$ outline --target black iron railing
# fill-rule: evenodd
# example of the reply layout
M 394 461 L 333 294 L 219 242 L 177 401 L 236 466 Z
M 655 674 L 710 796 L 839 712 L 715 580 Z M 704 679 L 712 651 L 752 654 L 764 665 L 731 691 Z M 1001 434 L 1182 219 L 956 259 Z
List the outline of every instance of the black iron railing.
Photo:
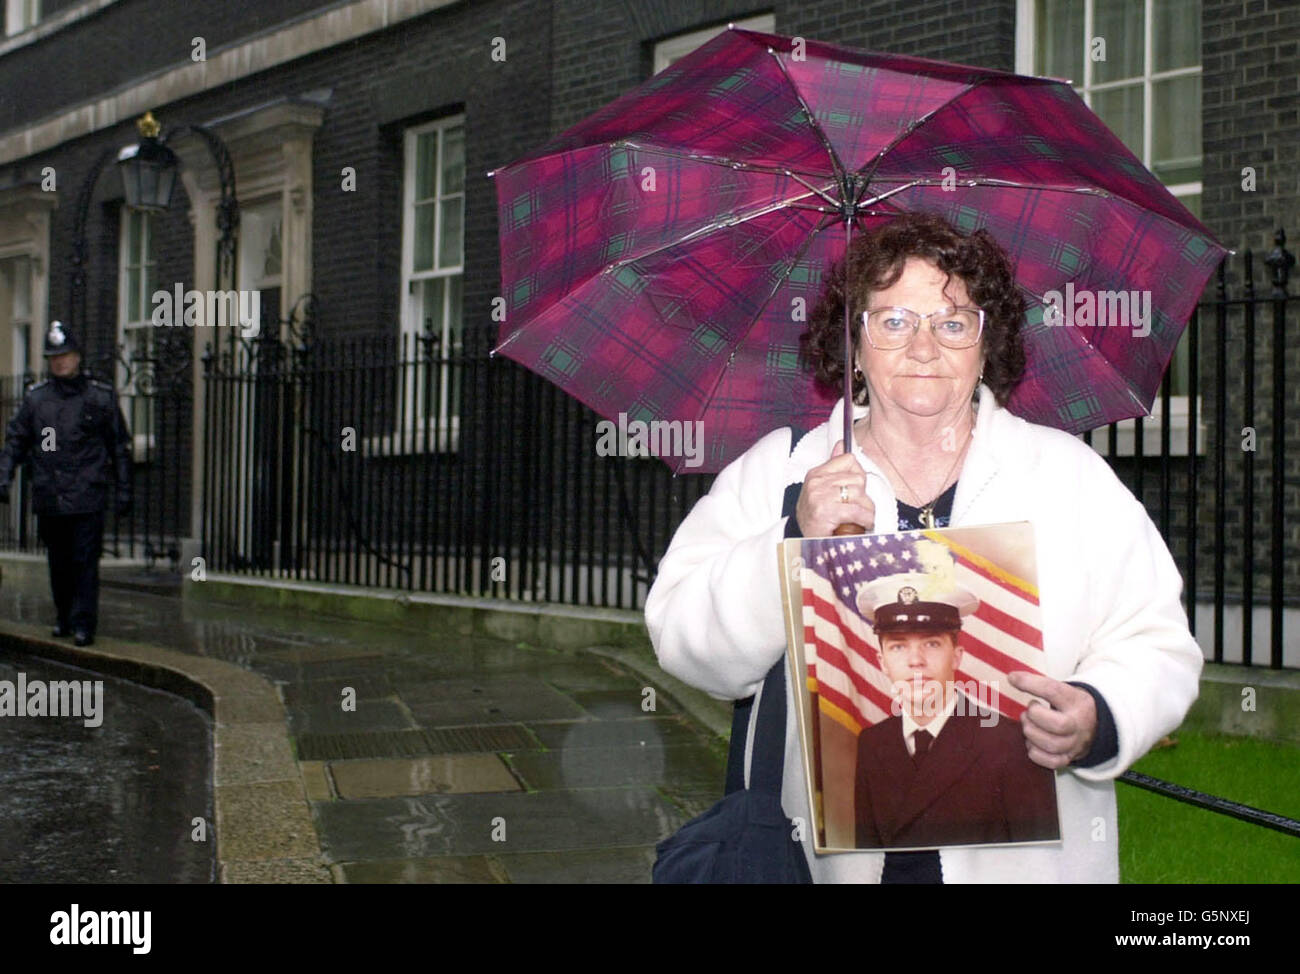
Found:
M 412 335 L 322 339 L 305 332 L 289 339 L 266 329 L 258 339 L 228 342 L 205 358 L 206 409 L 203 548 L 212 569 L 279 577 L 630 609 L 642 605 L 659 556 L 686 511 L 706 490 L 712 478 L 672 476 L 659 460 L 597 456 L 597 416 L 510 361 L 486 356 L 486 347 L 443 346 L 437 335 Z
M 332 338 L 266 327 L 256 340 L 231 340 L 206 357 L 202 545 L 213 569 L 280 577 L 629 609 L 642 608 L 657 562 L 679 522 L 713 482 L 709 475 L 672 475 L 659 460 L 597 455 L 597 416 L 530 372 L 487 353 L 493 336 L 471 332 L 447 346 L 430 334 Z M 1158 401 L 1158 417 L 1113 425 L 1086 437 L 1149 508 L 1182 572 L 1193 628 L 1212 626 L 1215 660 L 1294 667 L 1300 639 L 1284 630 L 1300 603 L 1300 480 L 1286 472 L 1298 465 L 1296 357 L 1286 338 L 1295 332 L 1298 298 L 1285 295 L 1285 250 L 1278 241 L 1272 292 L 1256 294 L 1250 253 L 1223 271 L 1198 306 Z M 1268 622 L 1266 650 L 1256 644 L 1257 615 Z
M 117 399 L 131 436 L 132 474 L 132 510 L 122 517 L 108 510 L 104 542 L 104 556 L 143 560 L 147 564 L 178 568 L 181 538 L 188 534 L 190 498 L 189 440 L 192 411 L 192 384 L 188 341 L 158 341 L 149 355 L 128 360 L 120 356 L 95 360 L 89 375 L 116 385 Z M 34 553 L 42 550 L 37 534 L 27 473 L 19 470 L 8 507 L 0 506 L 0 550 Z M 40 377 L 30 374 L 0 377 L 0 423 L 6 426 L 20 406 L 25 393 Z

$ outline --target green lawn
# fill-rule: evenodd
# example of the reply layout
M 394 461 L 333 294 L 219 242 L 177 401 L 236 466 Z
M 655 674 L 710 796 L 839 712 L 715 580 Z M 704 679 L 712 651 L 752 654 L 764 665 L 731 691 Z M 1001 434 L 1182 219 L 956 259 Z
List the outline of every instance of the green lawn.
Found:
M 1117 781 L 1121 880 L 1132 883 L 1300 883 L 1300 839 L 1179 802 Z M 1253 739 L 1182 731 L 1175 734 L 1177 745 L 1153 751 L 1133 766 L 1135 771 L 1295 819 L 1300 819 L 1300 747 Z

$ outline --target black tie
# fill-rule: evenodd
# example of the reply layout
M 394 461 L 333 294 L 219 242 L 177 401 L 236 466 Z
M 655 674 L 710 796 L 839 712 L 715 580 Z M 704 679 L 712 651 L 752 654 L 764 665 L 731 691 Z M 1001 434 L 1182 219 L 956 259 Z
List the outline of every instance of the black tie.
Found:
M 915 752 L 913 757 L 914 765 L 918 767 L 922 764 L 924 757 L 930 748 L 933 738 L 931 734 L 925 730 L 920 729 L 915 732 L 914 737 Z

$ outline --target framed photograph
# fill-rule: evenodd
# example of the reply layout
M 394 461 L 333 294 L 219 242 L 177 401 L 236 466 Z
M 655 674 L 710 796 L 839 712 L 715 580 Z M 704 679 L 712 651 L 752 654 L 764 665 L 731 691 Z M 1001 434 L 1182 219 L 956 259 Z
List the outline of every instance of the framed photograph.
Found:
M 1006 677 L 1013 671 L 1044 672 L 1033 526 L 1026 522 L 848 537 L 786 540 L 780 547 L 791 675 L 813 813 L 814 845 L 818 853 L 1057 842 L 1061 838 L 1054 772 L 1031 762 L 1019 719 L 1033 698 L 1013 688 Z

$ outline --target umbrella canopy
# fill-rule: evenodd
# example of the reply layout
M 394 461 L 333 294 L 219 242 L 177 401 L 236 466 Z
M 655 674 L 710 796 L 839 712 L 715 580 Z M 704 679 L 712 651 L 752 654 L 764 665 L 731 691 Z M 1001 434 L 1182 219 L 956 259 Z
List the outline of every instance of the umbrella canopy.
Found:
M 542 375 L 608 419 L 703 422 L 704 471 L 718 471 L 768 431 L 786 425 L 806 428 L 825 420 L 836 397 L 800 368 L 798 340 L 831 262 L 843 256 L 847 237 L 909 210 L 937 212 L 964 233 L 985 227 L 1009 253 L 1029 305 L 1024 328 L 1028 368 L 1008 407 L 1019 416 L 1074 432 L 1147 413 L 1174 348 L 1206 281 L 1226 252 L 1064 82 L 886 54 L 731 29 L 526 157 L 497 171 L 503 292 L 508 307 L 497 350 Z M 1149 321 L 1115 323 L 1120 295 L 1151 298 Z

